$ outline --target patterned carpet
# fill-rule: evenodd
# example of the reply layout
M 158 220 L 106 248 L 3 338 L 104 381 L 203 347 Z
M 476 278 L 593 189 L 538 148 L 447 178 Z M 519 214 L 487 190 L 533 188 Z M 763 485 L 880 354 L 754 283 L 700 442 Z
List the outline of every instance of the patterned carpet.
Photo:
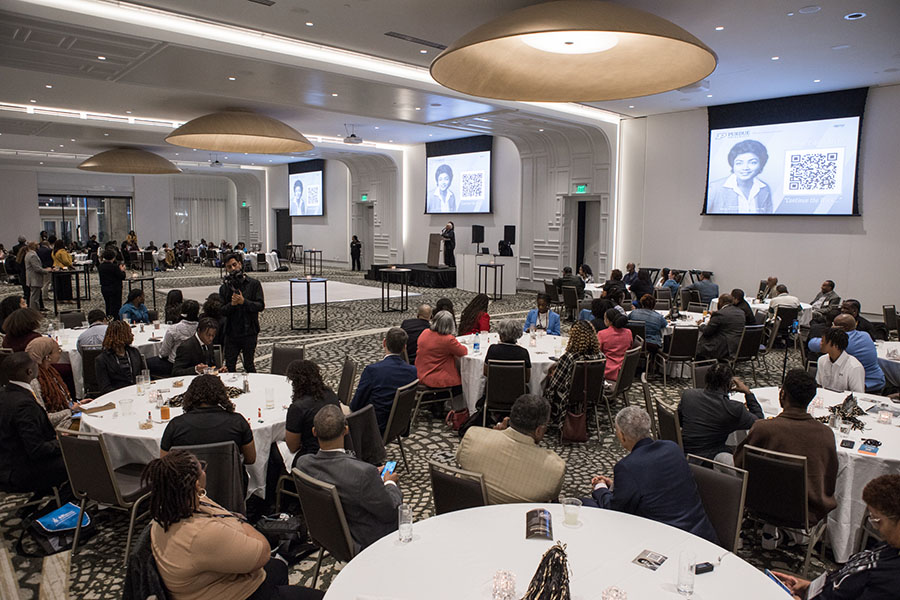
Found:
M 127 526 L 127 514 L 112 510 L 94 511 L 98 532 L 78 552 L 69 566 L 69 552 L 47 559 L 30 559 L 17 555 L 15 546 L 22 530 L 22 521 L 16 515 L 16 506 L 24 501 L 25 496 L 0 494 L 0 532 L 5 548 L 0 548 L 0 577 L 7 572 L 14 573 L 15 585 L 3 589 L 12 589 L 21 599 L 70 598 L 93 600 L 121 599 L 124 571 L 121 560 Z M 331 385 L 336 388 L 344 356 L 348 353 L 362 366 L 381 358 L 381 338 L 383 330 L 413 315 L 418 302 L 434 303 L 438 298 L 449 297 L 459 312 L 475 294 L 454 289 L 410 288 L 423 296 L 412 299 L 408 313 L 380 313 L 380 299 L 331 304 L 328 308 L 328 331 L 306 334 L 288 329 L 288 308 L 269 309 L 261 315 L 260 345 L 257 354 L 257 370 L 268 371 L 272 342 L 306 346 L 307 357 L 319 363 Z M 411 471 L 404 471 L 396 444 L 388 448 L 389 459 L 401 461 L 398 466 L 405 501 L 413 507 L 417 521 L 433 514 L 426 459 L 452 463 L 458 442 L 456 434 L 425 412 L 404 444 Z M 567 463 L 564 494 L 579 496 L 589 492 L 591 475 L 612 473 L 614 464 L 625 453 L 601 419 L 600 437 L 592 428 L 590 440 L 585 444 L 561 445 L 556 438 L 544 440 L 545 445 L 558 453 Z M 745 530 L 740 556 L 756 566 L 799 572 L 803 556 L 801 547 L 762 550 L 754 532 Z M 219 269 L 191 266 L 184 270 L 157 274 L 157 288 L 179 288 L 214 285 L 219 282 Z M 524 292 L 492 303 L 490 311 L 494 319 L 506 314 L 523 319 L 524 311 L 533 306 L 534 293 Z M 673 407 L 690 380 L 672 380 L 665 389 L 661 379 L 651 378 L 653 400 Z M 782 355 L 779 351 L 769 358 L 769 373 L 759 372 L 759 386 L 779 384 Z M 326 268 L 326 276 L 334 280 L 377 287 L 377 283 L 364 280 L 361 273 Z M 291 583 L 311 584 L 314 560 L 305 560 L 291 570 Z M 340 567 L 326 557 L 317 587 L 325 589 Z M 262 281 L 276 281 L 296 276 L 296 265 L 288 273 L 252 273 Z M 813 558 L 812 576 L 834 566 Z M 93 300 L 84 304 L 83 310 L 103 306 L 96 287 Z M 789 368 L 801 366 L 798 352 L 789 351 Z M 0 298 L 22 290 L 8 285 L 0 290 Z M 322 307 L 313 307 L 313 321 L 323 318 Z M 632 403 L 641 400 L 637 388 L 630 394 Z M 164 304 L 164 295 L 156 294 L 160 309 Z M 70 569 L 67 582 L 64 569 Z M 54 569 L 63 575 L 52 576 Z M 138 531 L 146 520 L 137 524 Z

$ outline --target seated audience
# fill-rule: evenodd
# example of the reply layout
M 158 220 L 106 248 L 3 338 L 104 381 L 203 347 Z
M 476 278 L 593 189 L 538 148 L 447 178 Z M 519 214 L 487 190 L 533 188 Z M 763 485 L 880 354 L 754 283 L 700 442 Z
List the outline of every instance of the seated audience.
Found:
M 526 370 L 526 381 L 530 380 L 531 361 L 528 349 L 516 343 L 523 333 L 518 321 L 510 319 L 504 319 L 498 323 L 499 343 L 490 345 L 486 353 L 483 371 L 486 377 L 488 370 L 488 362 L 492 360 L 509 361 L 524 361 Z
M 629 318 L 614 309 L 609 309 L 604 316 L 606 328 L 597 333 L 598 348 L 606 358 L 605 375 L 606 381 L 615 382 L 624 361 L 626 351 L 632 347 L 633 337 L 631 330 L 627 327 Z
M 644 294 L 640 299 L 640 307 L 632 311 L 627 317 L 629 321 L 644 322 L 645 330 L 645 344 L 648 353 L 654 354 L 663 347 L 663 336 L 668 323 L 664 317 L 655 311 L 656 299 L 650 294 Z
M 231 441 L 235 443 L 242 455 L 245 465 L 252 465 L 256 460 L 256 450 L 253 435 L 246 417 L 235 411 L 235 406 L 229 398 L 224 384 L 219 377 L 211 375 L 200 375 L 191 382 L 183 397 L 183 414 L 172 419 L 167 425 L 163 433 L 160 444 L 160 456 L 164 456 L 174 447 L 210 444 Z
M 562 287 L 575 287 L 579 300 L 584 298 L 585 283 L 582 278 L 574 275 L 571 267 L 567 266 L 563 268 L 562 277 L 552 279 L 553 285 L 562 293 Z
M 826 309 L 832 306 L 840 306 L 841 303 L 841 299 L 834 290 L 836 284 L 831 280 L 826 280 L 822 283 L 820 292 L 815 296 L 811 304 L 813 309 L 819 311 Z
M 0 302 L 0 333 L 5 333 L 5 329 L 3 329 L 2 324 L 11 313 L 21 308 L 27 308 L 28 306 L 26 299 L 20 295 L 13 295 L 5 298 Z
M 719 363 L 712 366 L 705 375 L 705 388 L 686 389 L 682 392 L 681 401 L 677 409 L 681 424 L 684 452 L 715 460 L 725 464 L 733 465 L 732 449 L 725 444 L 730 433 L 741 430 L 748 430 L 756 420 L 765 418 L 761 406 L 747 385 L 734 375 L 729 365 Z M 733 389 L 744 394 L 744 403 L 732 400 L 729 395 Z
M 460 317 L 459 326 L 458 330 L 460 335 L 466 335 L 490 331 L 490 317 L 488 313 L 489 297 L 485 294 L 477 294 L 464 309 Z
M 821 338 L 820 347 L 824 354 L 817 360 L 816 383 L 827 389 L 842 392 L 848 391 L 864 393 L 866 372 L 862 364 L 853 356 L 846 351 L 849 343 L 849 335 L 837 326 L 825 331 Z
M 734 288 L 731 293 L 733 304 L 743 312 L 745 317 L 745 325 L 749 326 L 753 326 L 757 324 L 755 315 L 753 310 L 747 301 L 746 302 L 744 291 L 738 288 Z
M 777 296 L 776 286 L 778 285 L 778 278 L 774 276 L 768 276 L 764 285 L 761 281 L 759 300 L 771 299 Z
M 653 295 L 653 287 L 650 281 L 649 272 L 645 270 L 638 271 L 637 277 L 631 285 L 629 291 L 634 299 L 632 303 L 635 307 L 640 307 L 640 299 L 645 295 Z
M 169 321 L 175 324 L 168 327 L 159 349 L 159 356 L 148 358 L 147 363 L 152 375 L 156 377 L 168 377 L 172 375 L 178 348 L 185 341 L 195 336 L 198 327 L 200 306 L 196 300 L 188 300 L 178 306 L 181 312 L 176 321 Z
M 350 456 L 344 451 L 344 438 L 349 432 L 346 419 L 338 406 L 326 405 L 315 415 L 313 433 L 317 437 L 320 449 L 317 453 L 299 456 L 294 467 L 314 478 L 336 486 L 352 538 L 362 550 L 384 536 L 396 531 L 398 527 L 398 507 L 402 502 L 402 494 L 397 485 L 399 478 L 396 472 L 384 476 L 383 482 L 380 473 L 380 469 Z
M 38 376 L 38 367 L 26 352 L 16 352 L 4 358 L 2 365 L 3 379 L 8 382 L 0 393 L 0 487 L 4 492 L 17 493 L 31 492 L 40 497 L 50 493 L 52 488 L 69 480 L 54 428 L 49 419 L 47 413 L 38 403 L 30 383 Z
M 288 585 L 287 564 L 278 557 L 272 557 L 268 540 L 242 517 L 223 508 L 206 496 L 206 475 L 203 464 L 192 454 L 183 450 L 175 450 L 160 458 L 152 460 L 145 469 L 141 480 L 150 487 L 151 548 L 161 580 L 172 600 L 316 600 L 325 596 L 322 592 Z
M 574 372 L 576 362 L 580 360 L 590 360 L 604 358 L 600 352 L 597 334 L 587 321 L 576 321 L 572 326 L 569 332 L 569 337 L 565 353 L 554 363 L 550 367 L 543 383 L 544 396 L 551 404 L 551 425 L 557 428 L 561 427 L 567 411 L 572 377 Z
M 37 330 L 41 328 L 42 318 L 41 313 L 32 308 L 22 308 L 14 311 L 5 320 L 3 326 L 5 333 L 1 347 L 10 349 L 16 352 L 23 352 L 28 343 L 42 335 Z
M 718 300 L 719 309 L 711 314 L 708 324 L 703 325 L 702 321 L 698 321 L 701 335 L 697 347 L 697 358 L 726 360 L 737 352 L 746 321 L 744 312 L 733 304 L 732 296 L 724 293 Z
M 734 456 L 734 465 L 743 469 L 744 446 L 752 446 L 784 453 L 805 456 L 807 460 L 807 472 L 808 506 L 811 524 L 817 523 L 837 506 L 834 496 L 838 465 L 836 446 L 832 430 L 826 425 L 818 421 L 808 412 L 807 407 L 817 393 L 815 380 L 802 369 L 791 369 L 786 375 L 779 394 L 779 400 L 783 411 L 773 419 L 759 419 L 752 425 L 746 438 L 739 444 Z
M 215 337 L 212 343 L 218 346 L 224 346 L 224 334 L 225 322 L 224 305 L 221 298 L 217 292 L 209 295 L 203 305 L 200 319 L 207 318 L 213 319 L 218 325 Z
M 683 452 L 676 443 L 666 440 L 653 440 L 650 433 L 651 423 L 649 414 L 643 408 L 629 406 L 619 411 L 615 418 L 616 438 L 629 454 L 615 464 L 613 478 L 595 475 L 591 482 L 593 489 L 590 497 L 583 499 L 584 505 L 615 510 L 657 521 L 689 532 L 714 543 L 718 540 L 701 502 L 698 490 Z
M 784 284 L 778 284 L 776 288 L 776 296 L 769 301 L 769 311 L 774 313 L 775 309 L 780 306 L 788 308 L 800 308 L 801 304 L 798 298 L 789 294 L 788 289 Z
M 638 278 L 638 274 L 636 271 L 636 266 L 634 262 L 629 262 L 626 266 L 626 272 L 622 279 L 623 283 L 627 286 L 631 286 Z
M 697 290 L 700 295 L 700 300 L 702 304 L 708 306 L 712 300 L 719 295 L 719 286 L 711 281 L 711 273 L 707 271 L 702 271 L 699 276 L 699 280 L 694 283 L 684 286 L 684 290 Z M 724 305 L 719 304 L 720 308 Z
M 82 332 L 79 336 L 76 343 L 76 347 L 79 353 L 83 353 L 85 349 L 100 349 L 107 330 L 107 323 L 105 311 L 100 309 L 93 309 L 87 315 L 89 327 Z
M 439 388 L 452 387 L 457 395 L 462 393 L 460 373 L 457 362 L 460 357 L 467 354 L 467 348 L 458 341 L 455 336 L 455 324 L 453 316 L 448 311 L 441 311 L 434 315 L 430 329 L 423 331 L 419 338 L 417 354 L 415 365 L 420 383 L 431 388 Z
M 314 362 L 307 360 L 295 360 L 288 365 L 286 376 L 292 385 L 292 403 L 287 410 L 285 439 L 289 450 L 295 454 L 295 464 L 297 456 L 318 452 L 320 446 L 313 433 L 313 425 L 314 417 L 323 406 L 328 405 L 341 406 L 337 396 L 323 381 L 319 367 Z
M 623 273 L 618 269 L 613 269 L 610 273 L 610 278 L 603 284 L 601 297 L 607 298 L 613 296 L 616 291 L 621 292 L 623 296 L 626 291 L 626 286 L 623 280 Z
M 62 426 L 67 428 L 71 425 L 73 413 L 79 412 L 82 405 L 92 402 L 90 398 L 86 398 L 79 402 L 75 401 L 63 378 L 53 366 L 60 359 L 61 351 L 58 343 L 49 337 L 40 337 L 31 341 L 25 349 L 35 363 L 38 370 L 37 378 L 31 384 L 37 401 L 47 412 L 52 425 L 56 427 Z
M 578 270 L 578 275 L 582 280 L 584 284 L 593 283 L 594 281 L 592 270 L 590 266 L 586 264 L 582 264 Z
M 104 394 L 136 383 L 136 378 L 145 367 L 145 362 L 139 351 L 131 345 L 133 341 L 133 334 L 129 325 L 123 321 L 117 320 L 109 324 L 102 346 L 104 352 L 100 353 L 95 360 L 95 373 L 100 394 Z
M 368 365 L 363 371 L 349 408 L 355 412 L 372 403 L 380 432 L 384 433 L 390 414 L 397 389 L 408 384 L 417 379 L 417 368 L 403 360 L 402 352 L 408 341 L 407 333 L 399 327 L 393 327 L 388 330 L 383 341 L 384 357 L 381 361 Z
M 671 296 L 673 300 L 677 299 L 680 288 L 679 277 L 679 273 L 675 270 L 671 270 L 662 284 L 662 287 L 669 289 L 671 292 Z
M 533 395 L 527 394 L 519 397 L 512 406 L 510 415 L 494 428 L 470 427 L 459 445 L 455 459 L 463 469 L 482 474 L 487 491 L 489 504 L 494 504 L 556 501 L 562 488 L 566 465 L 564 460 L 551 450 L 539 446 L 546 432 L 550 416 L 550 406 L 546 399 Z
M 447 298 L 440 298 L 436 303 L 432 314 L 436 314 L 442 311 L 447 311 L 453 316 L 455 322 L 455 312 L 453 304 L 451 300 Z
M 135 288 L 129 292 L 126 303 L 122 306 L 119 312 L 119 318 L 130 323 L 142 323 L 149 324 L 150 322 L 148 310 L 144 304 L 144 294 L 141 289 Z
M 406 319 L 401 323 L 400 328 L 406 332 L 408 337 L 406 346 L 408 362 L 414 365 L 417 351 L 417 345 L 419 336 L 422 332 L 430 327 L 430 321 L 432 317 L 432 307 L 427 304 L 422 304 L 418 306 L 416 318 L 410 319 Z
M 815 600 L 894 600 L 900 587 L 900 511 L 900 474 L 884 474 L 870 481 L 862 490 L 862 499 L 866 506 L 868 514 L 868 523 L 876 530 L 881 541 L 870 549 L 863 549 L 855 554 L 840 568 L 822 575 L 824 579 L 821 591 L 815 596 Z M 774 571 L 775 576 L 788 586 L 795 599 L 808 598 L 811 581 Z
M 840 308 L 842 314 L 850 314 L 856 321 L 856 328 L 857 330 L 868 334 L 873 341 L 875 340 L 875 330 L 871 322 L 860 315 L 861 305 L 858 300 L 852 299 L 842 301 Z
M 877 350 L 872 338 L 856 329 L 856 322 L 851 315 L 844 313 L 835 317 L 833 325 L 840 328 L 848 334 L 848 344 L 845 351 L 857 359 L 865 369 L 866 375 L 865 381 L 866 391 L 874 393 L 883 390 L 885 383 L 885 377 L 877 358 Z M 808 343 L 808 348 L 814 352 L 823 351 L 821 344 L 821 338 L 811 338 Z
M 538 293 L 536 300 L 537 308 L 529 310 L 524 325 L 523 331 L 528 332 L 532 330 L 543 330 L 552 335 L 560 335 L 561 331 L 561 322 L 559 314 L 550 309 L 550 297 L 544 293 Z
M 176 350 L 171 375 L 176 376 L 202 374 L 207 368 L 212 367 L 218 368 L 220 372 L 228 370 L 221 363 L 212 346 L 218 330 L 218 323 L 210 318 L 202 318 L 198 323 L 196 333 L 181 343 Z
M 579 319 L 588 321 L 593 326 L 595 331 L 598 332 L 606 328 L 604 316 L 607 310 L 615 307 L 614 303 L 608 298 L 594 298 L 591 302 L 591 306 L 590 310 L 582 310 Z
M 183 310 L 181 304 L 184 303 L 182 290 L 178 289 L 174 289 L 167 292 L 166 303 L 164 310 L 165 323 L 172 324 L 178 323 L 182 318 Z

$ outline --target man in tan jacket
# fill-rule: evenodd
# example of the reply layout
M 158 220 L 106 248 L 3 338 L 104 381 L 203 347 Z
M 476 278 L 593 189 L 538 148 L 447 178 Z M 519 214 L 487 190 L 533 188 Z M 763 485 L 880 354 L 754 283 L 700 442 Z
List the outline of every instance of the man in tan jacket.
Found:
M 550 415 L 550 406 L 546 399 L 533 395 L 527 394 L 518 398 L 513 405 L 509 416 L 494 429 L 475 427 L 470 428 L 461 442 L 456 455 L 457 462 L 464 469 L 482 474 L 487 488 L 488 500 L 492 504 L 557 501 L 562 485 L 566 467 L 565 461 L 552 451 L 538 446 L 546 431 Z

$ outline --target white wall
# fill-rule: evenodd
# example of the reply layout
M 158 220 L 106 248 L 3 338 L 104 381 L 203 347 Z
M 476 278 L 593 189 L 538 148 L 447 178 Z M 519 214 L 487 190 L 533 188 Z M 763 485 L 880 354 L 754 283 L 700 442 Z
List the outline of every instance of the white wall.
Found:
M 802 300 L 811 300 L 825 278 L 836 281 L 836 290 L 843 298 L 854 297 L 863 304 L 863 312 L 879 314 L 881 305 L 900 302 L 900 280 L 896 276 L 900 244 L 900 171 L 897 167 L 900 150 L 900 119 L 896 118 L 900 100 L 900 85 L 870 89 L 863 125 L 860 153 L 859 199 L 863 217 L 828 217 L 700 216 L 706 181 L 708 123 L 705 110 L 660 115 L 623 123 L 622 172 L 620 178 L 622 226 L 618 239 L 620 263 L 632 260 L 646 266 L 710 269 L 715 272 L 715 280 L 724 291 L 736 287 L 755 291 L 759 279 L 773 274 Z
M 134 193 L 134 205 L 133 220 L 134 228 L 143 244 L 153 241 L 159 248 L 164 243 L 172 243 L 174 237 L 172 233 L 173 195 L 172 178 L 167 176 L 151 175 L 138 175 L 133 177 Z
M 38 195 L 37 176 L 35 171 L 5 170 L 0 170 L 0 213 L 3 217 L 0 221 L 0 242 L 8 249 L 15 245 L 19 235 L 23 235 L 30 240 L 36 240 L 40 229 L 40 222 L 38 206 Z

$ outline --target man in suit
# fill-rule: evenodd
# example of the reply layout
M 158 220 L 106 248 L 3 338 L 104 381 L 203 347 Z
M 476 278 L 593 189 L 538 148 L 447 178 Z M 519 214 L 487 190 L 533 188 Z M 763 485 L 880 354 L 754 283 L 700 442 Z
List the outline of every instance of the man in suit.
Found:
M 626 266 L 626 272 L 623 276 L 622 280 L 625 285 L 630 286 L 636 281 L 638 277 L 638 273 L 636 270 L 636 266 L 633 262 L 629 262 Z
M 237 358 L 241 354 L 244 371 L 249 373 L 256 372 L 254 358 L 260 329 L 259 315 L 265 308 L 263 289 L 259 281 L 243 274 L 243 262 L 240 256 L 233 253 L 224 255 L 223 262 L 228 273 L 225 281 L 219 290 L 224 306 L 225 321 L 224 342 L 225 364 L 231 372 L 235 371 Z
M 400 328 L 406 332 L 408 337 L 406 347 L 408 360 L 410 364 L 414 364 L 417 351 L 417 344 L 419 336 L 422 332 L 430 327 L 430 322 L 432 315 L 432 307 L 428 304 L 422 304 L 418 306 L 416 318 L 412 319 L 406 319 L 401 323 Z
M 37 244 L 33 242 L 29 242 L 24 261 L 26 283 L 30 289 L 29 307 L 36 310 L 44 310 L 43 295 L 44 282 L 50 279 L 49 273 L 50 269 L 43 266 L 42 262 L 37 252 Z
M 585 287 L 585 283 L 581 278 L 573 275 L 573 271 L 571 267 L 567 266 L 563 268 L 562 277 L 553 279 L 552 282 L 561 293 L 563 286 L 576 288 L 577 297 L 580 299 L 584 299 Z
M 779 400 L 783 411 L 773 419 L 760 419 L 754 423 L 744 441 L 739 444 L 734 457 L 735 466 L 743 468 L 744 446 L 752 446 L 784 453 L 807 456 L 807 480 L 808 502 L 811 524 L 818 522 L 837 506 L 834 496 L 838 466 L 838 462 L 834 434 L 828 426 L 816 420 L 807 410 L 808 405 L 817 393 L 816 381 L 802 369 L 793 369 L 787 372 L 780 391 Z
M 745 324 L 749 326 L 756 325 L 756 320 L 754 312 L 752 308 L 746 300 L 744 292 L 742 289 L 734 288 L 731 293 L 733 304 L 743 312 L 745 317 Z
M 118 263 L 115 247 L 107 247 L 102 256 L 102 260 L 98 266 L 98 274 L 107 317 L 118 319 L 122 303 L 123 282 L 126 278 L 125 267 L 124 263 Z
M 841 302 L 841 299 L 834 290 L 836 284 L 831 280 L 825 280 L 821 286 L 821 291 L 816 295 L 811 304 L 813 309 L 817 311 L 822 311 L 831 306 L 840 306 Z
M 709 359 L 713 358 L 723 360 L 734 355 L 738 348 L 746 321 L 745 313 L 739 308 L 734 306 L 732 297 L 726 293 L 718 298 L 719 309 L 711 315 L 709 323 L 704 325 L 699 321 L 701 336 L 698 342 L 697 353 L 698 358 Z
M 538 396 L 526 394 L 519 397 L 512 406 L 510 415 L 493 429 L 478 427 L 469 428 L 459 446 L 456 459 L 463 469 L 483 474 L 490 504 L 533 502 L 550 502 L 558 498 L 563 482 L 566 465 L 564 460 L 551 450 L 538 446 L 546 431 L 550 416 L 550 406 L 547 400 Z
M 762 300 L 774 298 L 777 294 L 776 289 L 778 282 L 778 278 L 774 276 L 768 276 L 765 282 L 761 282 L 760 289 L 759 299 Z
M 695 290 L 699 291 L 701 303 L 708 306 L 712 300 L 718 296 L 719 292 L 718 285 L 711 281 L 711 273 L 707 271 L 700 272 L 698 281 L 690 285 L 684 286 L 684 290 Z M 724 305 L 719 304 L 720 307 Z
M 6 356 L 2 366 L 3 374 L 8 383 L 0 394 L 0 489 L 9 492 L 33 492 L 37 495 L 45 495 L 54 486 L 58 486 L 68 479 L 67 473 L 55 431 L 48 418 L 46 411 L 39 405 L 29 382 L 37 377 L 38 367 L 26 352 L 19 352 Z
M 398 507 L 402 502 L 402 494 L 397 485 L 399 478 L 395 473 L 385 475 L 383 482 L 380 473 L 381 469 L 350 456 L 344 451 L 344 437 L 350 432 L 346 420 L 338 405 L 325 405 L 314 416 L 313 433 L 318 440 L 320 448 L 316 454 L 300 455 L 294 467 L 311 477 L 336 486 L 351 535 L 361 550 L 398 529 Z
M 550 297 L 544 293 L 538 293 L 536 302 L 537 308 L 530 310 L 527 315 L 523 329 L 527 333 L 532 326 L 538 330 L 544 330 L 550 335 L 560 335 L 561 322 L 560 317 L 556 312 L 550 310 Z
M 404 361 L 401 354 L 406 345 L 408 337 L 405 331 L 398 327 L 392 327 L 388 331 L 383 341 L 385 356 L 381 361 L 367 366 L 362 373 L 354 396 L 350 404 L 351 411 L 356 411 L 370 404 L 373 405 L 380 432 L 384 433 L 391 411 L 396 390 L 401 387 L 417 379 L 417 371 L 416 367 Z
M 618 412 L 615 419 L 616 437 L 629 454 L 615 465 L 613 478 L 598 476 L 592 477 L 593 490 L 591 496 L 583 499 L 584 505 L 620 511 L 664 523 L 717 543 L 717 536 L 702 505 L 697 488 L 683 452 L 676 443 L 666 440 L 653 440 L 650 436 L 651 423 L 649 414 L 642 407 L 628 406 Z
M 176 351 L 172 372 L 172 376 L 177 376 L 202 374 L 204 369 L 211 366 L 217 366 L 222 372 L 227 370 L 216 359 L 212 344 L 218 330 L 218 322 L 214 319 L 206 317 L 199 321 L 195 335 L 181 342 Z

